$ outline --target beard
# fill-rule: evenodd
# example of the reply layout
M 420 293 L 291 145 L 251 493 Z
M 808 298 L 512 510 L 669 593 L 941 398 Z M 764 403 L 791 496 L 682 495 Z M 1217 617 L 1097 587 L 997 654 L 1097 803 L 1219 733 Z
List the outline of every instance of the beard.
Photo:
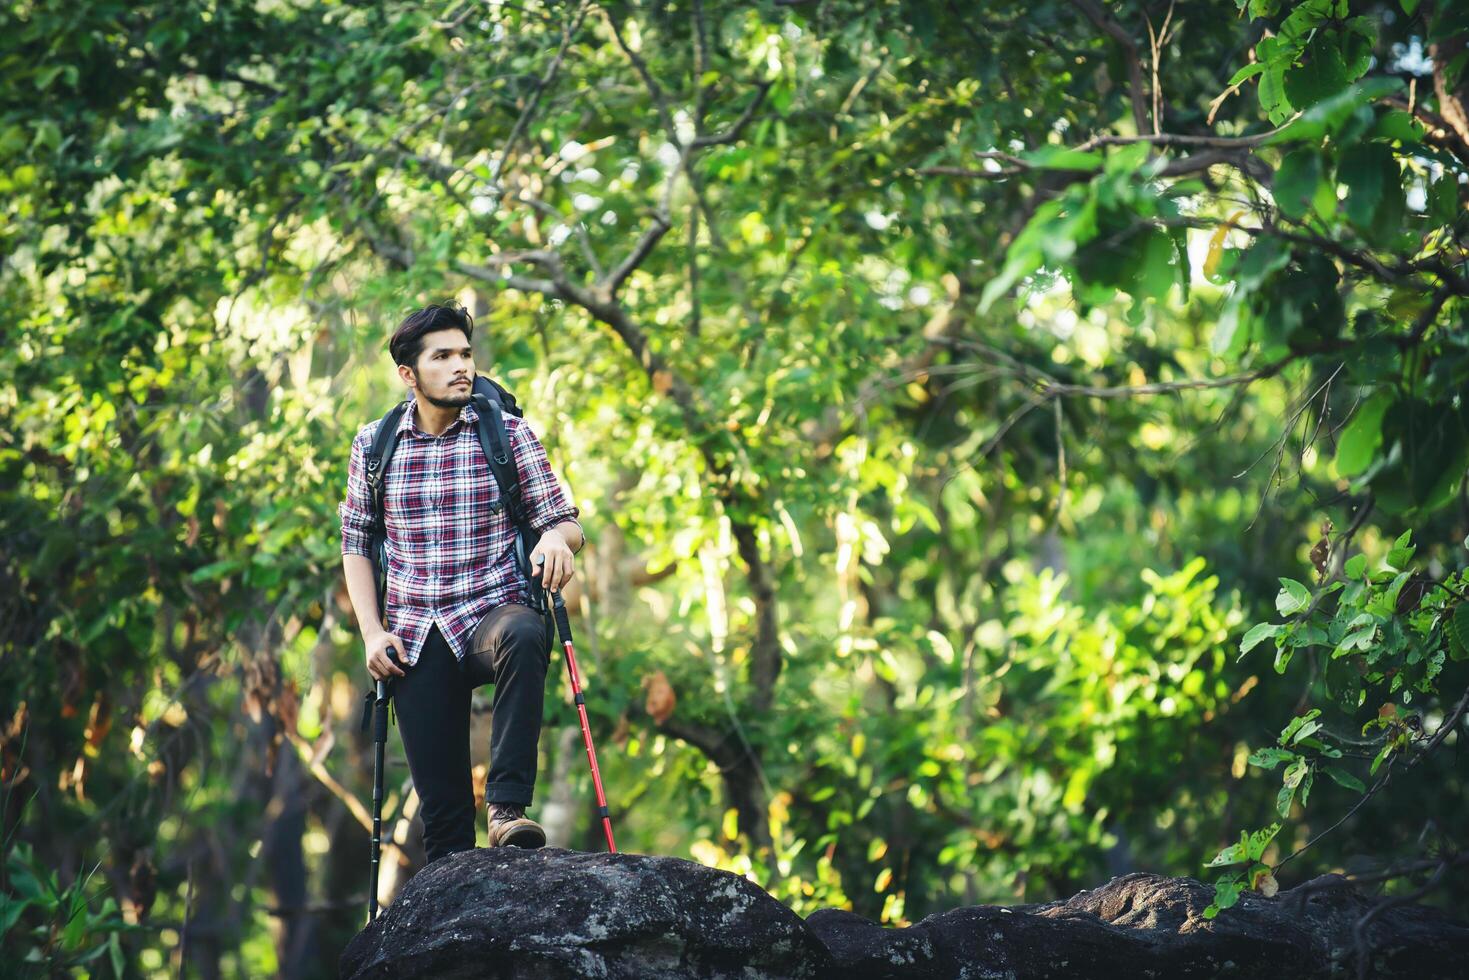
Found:
M 460 408 L 470 403 L 472 396 L 472 386 L 461 390 L 450 387 L 444 395 L 435 395 L 429 393 L 415 370 L 415 379 L 417 383 L 417 394 L 426 402 L 439 408 Z

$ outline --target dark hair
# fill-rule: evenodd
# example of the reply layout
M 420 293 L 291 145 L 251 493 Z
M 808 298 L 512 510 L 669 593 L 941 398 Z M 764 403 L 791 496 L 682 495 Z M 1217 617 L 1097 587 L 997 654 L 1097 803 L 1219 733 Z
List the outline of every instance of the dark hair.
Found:
M 442 305 L 430 305 L 412 313 L 403 320 L 393 334 L 389 343 L 390 354 L 396 364 L 414 367 L 423 347 L 423 337 L 427 334 L 442 329 L 458 329 L 463 331 L 468 339 L 472 338 L 473 326 L 473 316 L 463 307 L 453 302 Z

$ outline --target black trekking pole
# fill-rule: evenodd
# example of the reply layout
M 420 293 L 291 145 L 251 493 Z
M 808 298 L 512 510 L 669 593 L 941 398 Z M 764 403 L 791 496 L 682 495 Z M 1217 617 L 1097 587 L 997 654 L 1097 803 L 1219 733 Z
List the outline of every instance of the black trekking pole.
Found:
M 552 593 L 555 620 L 561 637 L 567 664 L 569 681 L 580 718 L 581 728 L 592 774 L 597 801 L 609 852 L 617 853 L 613 835 L 609 810 L 598 767 L 574 653 L 571 631 L 564 601 L 559 591 Z
M 384 766 L 388 724 L 388 703 L 391 691 L 388 679 L 378 679 L 376 683 L 376 698 L 374 704 L 374 766 L 373 811 L 371 846 L 371 867 L 369 923 L 375 919 L 378 912 L 378 888 L 381 842 L 381 819 L 384 790 Z

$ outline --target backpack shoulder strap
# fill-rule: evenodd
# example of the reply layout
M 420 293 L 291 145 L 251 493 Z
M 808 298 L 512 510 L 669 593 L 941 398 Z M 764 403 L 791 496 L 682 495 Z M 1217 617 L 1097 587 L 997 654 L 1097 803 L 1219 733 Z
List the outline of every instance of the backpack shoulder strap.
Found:
M 369 549 L 380 613 L 385 613 L 388 571 L 386 554 L 385 495 L 384 475 L 397 442 L 399 425 L 409 403 L 405 400 L 383 416 L 366 459 L 368 492 L 373 521 L 369 534 Z
M 481 445 L 500 490 L 505 509 L 516 532 L 514 547 L 516 561 L 530 588 L 533 605 L 549 617 L 549 605 L 529 563 L 529 556 L 541 537 L 531 526 L 524 509 L 518 468 L 511 452 L 501 404 L 494 392 L 476 391 L 473 398 L 478 418 L 478 432 Z M 552 633 L 548 618 L 547 622 L 548 650 Z
M 548 664 L 554 645 L 555 628 L 550 604 L 538 578 L 531 569 L 529 557 L 541 537 L 530 524 L 523 505 L 518 467 L 511 451 L 504 416 L 507 412 L 518 417 L 523 417 L 512 396 L 497 384 L 482 376 L 477 376 L 472 387 L 478 422 L 477 429 L 482 449 L 501 492 L 502 500 L 515 532 L 513 549 L 516 562 L 529 588 L 532 607 L 540 611 L 544 623 Z
M 504 503 L 513 523 L 520 527 L 524 525 L 524 515 L 522 510 L 518 469 L 511 454 L 501 404 L 492 389 L 488 393 L 476 392 L 473 397 L 478 419 L 477 428 L 481 446 L 504 499 Z
M 472 386 L 475 393 L 484 393 L 488 397 L 497 397 L 502 409 L 503 413 L 519 418 L 523 417 L 523 412 L 513 394 L 493 379 L 483 376 L 477 376 Z
M 384 415 L 375 435 L 373 444 L 366 458 L 367 473 L 366 478 L 375 519 L 379 526 L 383 521 L 384 474 L 397 443 L 399 425 L 409 403 L 405 400 Z

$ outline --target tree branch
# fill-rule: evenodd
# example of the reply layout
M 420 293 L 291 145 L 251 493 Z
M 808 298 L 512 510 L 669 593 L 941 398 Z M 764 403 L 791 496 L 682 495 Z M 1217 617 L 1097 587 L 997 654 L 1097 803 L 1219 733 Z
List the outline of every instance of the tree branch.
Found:
M 1129 75 L 1129 95 L 1134 122 L 1138 133 L 1142 134 L 1148 131 L 1148 114 L 1147 97 L 1144 87 L 1138 48 L 1132 36 L 1094 0 L 1071 0 L 1072 4 L 1097 28 L 1113 39 L 1122 50 Z

